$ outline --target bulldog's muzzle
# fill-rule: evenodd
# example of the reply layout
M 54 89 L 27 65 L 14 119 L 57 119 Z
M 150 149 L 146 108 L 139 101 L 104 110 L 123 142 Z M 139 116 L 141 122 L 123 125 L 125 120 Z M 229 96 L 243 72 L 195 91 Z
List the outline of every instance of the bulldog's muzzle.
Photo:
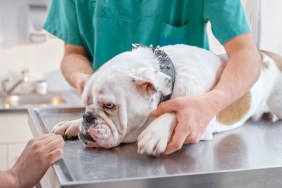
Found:
M 79 139 L 86 145 L 89 145 L 89 143 L 92 143 L 96 141 L 92 138 L 88 132 L 89 128 L 93 126 L 98 125 L 94 122 L 97 120 L 97 114 L 94 114 L 89 112 L 85 112 L 83 115 L 83 121 L 81 125 L 81 130 L 78 135 Z
M 78 135 L 79 139 L 88 147 L 98 147 L 111 148 L 117 145 L 118 144 L 115 137 L 112 133 L 112 129 L 110 127 L 105 121 L 104 119 L 99 116 L 96 112 L 92 111 L 86 111 L 83 115 L 83 121 L 81 125 L 81 130 Z

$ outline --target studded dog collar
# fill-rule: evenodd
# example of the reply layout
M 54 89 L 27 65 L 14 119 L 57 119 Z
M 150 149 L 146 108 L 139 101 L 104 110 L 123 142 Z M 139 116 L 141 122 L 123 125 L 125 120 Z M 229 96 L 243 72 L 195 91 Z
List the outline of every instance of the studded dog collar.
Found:
M 160 71 L 165 74 L 171 77 L 172 85 L 172 91 L 173 91 L 175 80 L 176 73 L 175 70 L 174 66 L 171 60 L 167 54 L 162 50 L 161 50 L 159 46 L 158 45 L 155 49 L 151 44 L 149 47 L 141 44 L 132 44 L 132 48 L 133 50 L 141 47 L 142 48 L 150 48 L 157 58 L 159 62 L 160 67 Z M 167 96 L 162 95 L 159 103 L 166 101 L 170 99 L 172 95 L 172 93 L 168 95 L 165 95 Z

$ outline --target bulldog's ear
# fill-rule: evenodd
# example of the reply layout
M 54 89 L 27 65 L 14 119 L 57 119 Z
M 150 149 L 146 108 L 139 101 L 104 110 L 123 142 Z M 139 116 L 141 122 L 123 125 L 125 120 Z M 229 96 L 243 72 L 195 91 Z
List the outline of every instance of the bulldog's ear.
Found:
M 131 74 L 130 77 L 132 81 L 141 91 L 145 92 L 150 95 L 155 94 L 153 93 L 159 92 L 163 95 L 167 95 L 171 94 L 172 90 L 172 83 L 171 78 L 167 75 L 163 73 L 158 71 L 147 70 L 144 70 L 140 71 L 135 74 Z

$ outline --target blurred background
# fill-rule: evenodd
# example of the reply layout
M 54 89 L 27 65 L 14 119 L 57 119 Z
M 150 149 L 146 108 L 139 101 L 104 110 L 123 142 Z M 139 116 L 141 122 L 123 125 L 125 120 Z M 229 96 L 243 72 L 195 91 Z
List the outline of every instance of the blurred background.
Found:
M 45 19 L 47 15 L 48 7 L 50 0 L 0 0 L 0 76 L 0 80 L 7 79 L 7 78 L 12 79 L 17 76 L 23 71 L 28 71 L 30 80 L 36 80 L 49 79 L 46 81 L 51 82 L 48 86 L 48 90 L 69 89 L 68 86 L 62 77 L 59 71 L 59 63 L 63 55 L 63 42 L 49 35 L 44 31 L 42 30 Z M 46 76 L 50 74 L 53 76 Z

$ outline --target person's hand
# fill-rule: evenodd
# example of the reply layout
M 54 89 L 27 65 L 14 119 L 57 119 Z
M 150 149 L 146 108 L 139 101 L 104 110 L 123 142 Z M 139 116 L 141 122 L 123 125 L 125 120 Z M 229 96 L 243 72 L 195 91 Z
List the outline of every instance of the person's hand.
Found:
M 75 83 L 75 87 L 79 92 L 81 95 L 83 91 L 86 83 L 88 79 L 89 79 L 91 75 L 83 73 L 77 73 L 73 75 L 72 78 L 74 80 L 73 82 Z
M 173 112 L 175 113 L 177 120 L 177 124 L 175 128 L 172 136 L 164 153 L 165 154 L 169 154 L 181 149 L 184 143 L 197 143 L 200 139 L 212 118 L 214 117 L 216 112 L 214 112 L 211 104 L 201 96 L 193 97 L 181 97 L 169 100 L 160 104 L 156 110 L 152 112 L 151 116 L 158 116 L 164 113 Z
M 19 186 L 16 187 L 23 187 L 23 188 L 35 186 L 40 180 L 43 176 L 49 167 L 58 160 L 63 157 L 63 150 L 64 142 L 62 136 L 57 135 L 53 134 L 47 134 L 33 139 L 29 141 L 19 158 L 12 168 L 7 171 L 9 172 L 14 179 L 15 184 Z

